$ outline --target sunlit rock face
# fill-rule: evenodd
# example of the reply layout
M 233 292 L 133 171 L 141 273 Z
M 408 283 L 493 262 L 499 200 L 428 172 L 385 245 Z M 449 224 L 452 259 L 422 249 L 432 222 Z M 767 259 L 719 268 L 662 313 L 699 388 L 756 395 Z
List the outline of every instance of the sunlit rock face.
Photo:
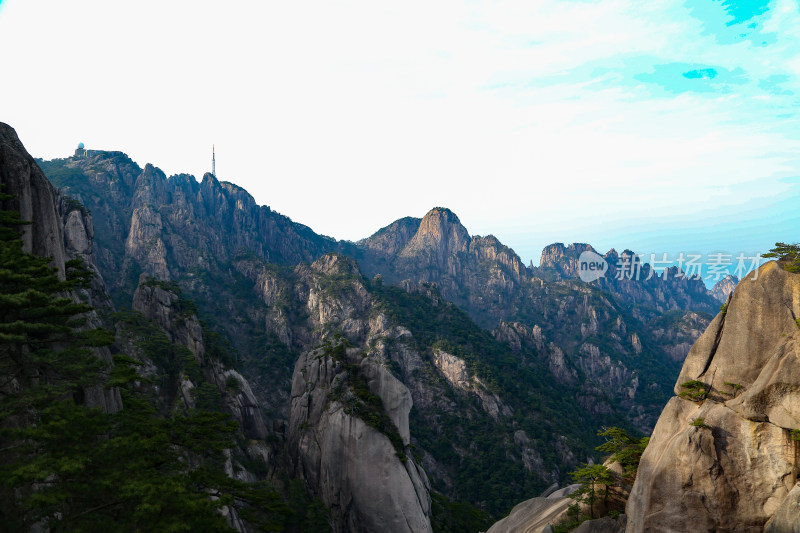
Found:
M 728 275 L 716 282 L 711 291 L 712 295 L 721 303 L 725 303 L 728 297 L 733 291 L 740 280 L 735 276 Z
M 761 531 L 768 524 L 768 531 L 795 531 L 784 527 L 792 521 L 788 511 L 797 505 L 795 486 L 799 471 L 800 447 L 790 432 L 800 428 L 800 331 L 796 319 L 800 314 L 800 275 L 788 273 L 775 262 L 770 262 L 740 282 L 729 301 L 726 311 L 719 314 L 691 349 L 675 386 L 676 396 L 671 399 L 660 416 L 649 445 L 642 458 L 637 478 L 627 505 L 627 532 L 655 531 Z M 688 390 L 682 385 L 692 380 L 700 381 L 708 386 L 708 396 L 694 401 L 680 394 Z

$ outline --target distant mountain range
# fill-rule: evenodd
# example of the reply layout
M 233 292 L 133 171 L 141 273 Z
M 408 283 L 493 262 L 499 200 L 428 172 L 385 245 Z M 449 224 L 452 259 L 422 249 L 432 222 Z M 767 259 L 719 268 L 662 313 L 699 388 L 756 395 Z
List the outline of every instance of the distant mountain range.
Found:
M 468 503 L 495 517 L 554 482 L 563 482 L 568 471 L 595 454 L 596 431 L 607 424 L 651 432 L 690 346 L 702 333 L 737 280 L 726 280 L 709 292 L 700 280 L 670 274 L 618 280 L 612 273 L 589 284 L 578 278 L 577 257 L 592 246 L 553 244 L 543 250 L 540 267 L 529 268 L 494 236 L 471 236 L 452 211 L 436 206 L 422 218 L 403 217 L 359 242 L 336 241 L 256 203 L 244 189 L 206 174 L 201 181 L 184 174 L 168 177 L 153 165 L 139 166 L 122 153 L 88 150 L 64 159 L 37 162 L 51 182 L 82 211 L 94 261 L 112 302 L 97 311 L 112 326 L 114 309 L 135 308 L 173 338 L 192 344 L 163 306 L 174 305 L 145 286 L 155 286 L 194 302 L 197 315 L 216 336 L 230 366 L 247 384 L 250 405 L 229 404 L 253 439 L 264 443 L 266 468 L 262 472 L 241 462 L 239 466 L 256 477 L 296 476 L 331 509 L 335 531 L 378 531 L 394 522 L 386 506 L 401 508 L 420 525 L 409 530 L 439 530 L 454 508 L 449 500 Z M 360 471 L 359 461 L 368 455 L 390 464 L 389 484 L 374 472 Z M 355 433 L 365 437 L 357 449 L 343 447 Z M 611 263 L 632 253 L 611 251 L 603 256 Z M 334 473 L 325 464 L 334 457 L 339 465 Z M 390 496 L 389 485 L 406 488 Z

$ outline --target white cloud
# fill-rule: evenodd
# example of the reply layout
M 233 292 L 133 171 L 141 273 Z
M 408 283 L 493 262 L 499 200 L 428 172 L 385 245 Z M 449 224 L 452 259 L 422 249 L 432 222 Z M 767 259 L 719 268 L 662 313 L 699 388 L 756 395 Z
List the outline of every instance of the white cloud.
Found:
M 357 239 L 400 216 L 421 214 L 434 205 L 450 205 L 474 232 L 505 234 L 516 248 L 529 247 L 523 237 L 531 227 L 552 242 L 587 228 L 584 220 L 605 216 L 642 221 L 651 217 L 700 217 L 713 204 L 739 210 L 753 195 L 780 197 L 793 191 L 776 179 L 797 172 L 797 124 L 774 116 L 793 111 L 794 96 L 767 96 L 757 82 L 773 74 L 792 76 L 782 87 L 800 91 L 797 2 L 776 0 L 763 18 L 763 31 L 777 34 L 776 43 L 761 48 L 749 40 L 722 46 L 686 8 L 671 1 L 610 0 L 596 3 L 555 1 L 327 2 L 231 2 L 145 1 L 132 4 L 102 1 L 5 0 L 0 16 L 0 41 L 10 82 L 0 87 L 0 118 L 16 127 L 32 154 L 45 157 L 67 156 L 80 140 L 89 147 L 124 150 L 141 164 L 152 162 L 169 173 L 190 172 L 199 177 L 210 165 L 210 144 L 216 143 L 219 176 L 246 187 L 260 201 L 320 231 L 342 238 Z M 659 94 L 658 87 L 633 79 L 629 59 L 646 58 L 654 64 L 674 62 L 744 70 L 749 80 L 728 94 Z M 600 81 L 579 73 L 588 64 L 616 69 Z M 757 181 L 764 186 L 744 193 L 727 186 Z

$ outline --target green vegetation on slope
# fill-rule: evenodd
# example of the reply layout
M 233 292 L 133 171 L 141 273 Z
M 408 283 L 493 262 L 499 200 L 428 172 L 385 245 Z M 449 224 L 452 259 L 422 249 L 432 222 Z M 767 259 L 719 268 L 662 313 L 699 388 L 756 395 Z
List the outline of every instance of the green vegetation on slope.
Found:
M 62 295 L 91 276 L 76 261 L 67 263 L 67 280 L 59 280 L 48 259 L 24 253 L 17 228 L 21 223 L 15 213 L 0 212 L 0 345 L 0 522 L 6 531 L 29 531 L 34 524 L 43 523 L 51 531 L 232 531 L 220 510 L 226 506 L 236 508 L 239 514 L 263 531 L 305 531 L 322 525 L 319 513 L 308 513 L 298 506 L 314 507 L 307 501 L 289 499 L 299 507 L 292 509 L 274 489 L 262 484 L 245 484 L 224 475 L 224 450 L 233 447 L 235 426 L 226 414 L 202 409 L 177 410 L 161 414 L 140 385 L 147 380 L 134 370 L 140 363 L 127 356 L 116 356 L 113 368 L 105 364 L 91 349 L 110 344 L 114 336 L 99 328 L 86 328 L 88 307 Z M 88 391 L 105 391 L 121 395 L 124 409 L 108 413 L 87 403 Z M 168 350 L 158 338 L 146 355 L 155 359 L 185 355 Z
M 386 412 L 381 398 L 370 391 L 365 377 L 360 373 L 360 365 L 348 362 L 346 354 L 346 345 L 343 338 L 334 343 L 326 342 L 323 346 L 323 355 L 331 358 L 342 363 L 347 373 L 346 383 L 339 381 L 330 394 L 330 399 L 342 403 L 345 413 L 357 417 L 371 427 L 384 434 L 390 441 L 395 449 L 396 454 L 404 464 L 407 460 L 406 450 L 397 428 Z M 345 383 L 351 394 L 346 394 Z
M 574 482 L 580 485 L 578 489 L 568 496 L 577 502 L 571 505 L 561 520 L 553 526 L 554 533 L 566 533 L 572 531 L 585 521 L 601 516 L 615 517 L 624 511 L 624 493 L 620 488 L 621 483 L 634 483 L 641 457 L 649 443 L 650 437 L 636 438 L 617 426 L 597 432 L 599 436 L 603 437 L 607 440 L 595 449 L 599 451 L 612 453 L 605 461 L 619 462 L 624 468 L 624 479 L 620 479 L 604 464 L 584 464 L 570 474 Z
M 574 453 L 586 456 L 593 454 L 593 448 L 598 442 L 596 428 L 606 425 L 626 425 L 626 421 L 617 416 L 600 416 L 594 419 L 578 407 L 568 389 L 555 382 L 539 355 L 530 351 L 515 355 L 506 344 L 495 340 L 490 333 L 476 325 L 465 312 L 439 298 L 435 306 L 426 295 L 410 293 L 398 287 L 373 284 L 369 287 L 385 312 L 412 332 L 418 351 L 431 359 L 434 348 L 442 349 L 465 360 L 467 367 L 493 391 L 499 392 L 502 401 L 512 409 L 513 415 L 494 421 L 480 406 L 474 397 L 452 396 L 458 408 L 452 412 L 422 413 L 412 408 L 410 421 L 412 437 L 447 468 L 454 481 L 456 501 L 477 504 L 495 518 L 503 516 L 517 503 L 539 493 L 549 484 L 537 474 L 526 470 L 513 436 L 516 431 L 523 430 L 531 440 L 529 446 L 541 454 L 545 474 L 563 462 L 556 454 L 555 438 L 565 435 Z M 433 374 L 430 379 L 442 379 Z

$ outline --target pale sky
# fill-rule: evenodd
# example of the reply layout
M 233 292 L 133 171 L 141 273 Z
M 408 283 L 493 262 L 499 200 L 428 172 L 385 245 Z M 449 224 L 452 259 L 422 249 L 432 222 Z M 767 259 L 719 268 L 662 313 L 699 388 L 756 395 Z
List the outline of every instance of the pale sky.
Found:
M 0 48 L 3 52 L 0 121 L 11 123 L 32 155 L 47 159 L 71 155 L 79 141 L 89 149 L 122 150 L 139 164 L 152 163 L 168 174 L 191 173 L 199 179 L 211 167 L 211 145 L 216 144 L 218 178 L 245 187 L 257 201 L 334 238 L 357 240 L 403 216 L 422 216 L 434 205 L 452 208 L 472 234 L 493 234 L 536 265 L 543 246 L 552 242 L 590 242 L 600 250 L 629 248 L 641 252 L 765 252 L 776 240 L 800 241 L 800 107 L 800 11 L 796 0 L 753 1 L 713 0 L 492 1 L 218 1 L 0 0 Z

